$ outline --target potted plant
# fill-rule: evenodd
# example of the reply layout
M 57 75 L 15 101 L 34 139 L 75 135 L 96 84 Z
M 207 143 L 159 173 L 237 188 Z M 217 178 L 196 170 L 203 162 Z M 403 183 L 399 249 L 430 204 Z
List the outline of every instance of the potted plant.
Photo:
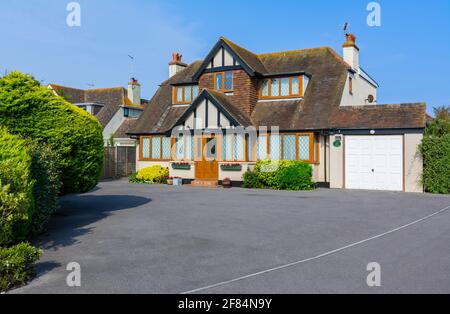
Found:
M 227 188 L 227 189 L 232 187 L 232 183 L 231 179 L 227 177 L 228 178 L 223 179 L 222 184 L 223 188 Z
M 173 185 L 173 177 L 167 177 L 167 185 Z
M 221 170 L 224 171 L 241 171 L 242 169 L 242 165 L 240 164 L 225 164 L 221 165 Z

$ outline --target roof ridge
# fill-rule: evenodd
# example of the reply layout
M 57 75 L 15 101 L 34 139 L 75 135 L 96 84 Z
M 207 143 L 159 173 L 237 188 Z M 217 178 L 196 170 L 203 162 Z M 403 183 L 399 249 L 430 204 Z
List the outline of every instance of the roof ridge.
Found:
M 273 52 L 264 53 L 256 54 L 259 57 L 272 55 L 276 55 L 288 53 L 295 53 L 308 51 L 313 50 L 318 50 L 331 49 L 331 47 L 327 46 L 320 46 L 322 47 L 310 48 L 296 49 L 283 51 Z
M 114 87 L 100 88 L 96 88 L 83 90 L 87 92 L 96 91 L 113 90 L 119 90 L 117 89 L 127 90 L 122 86 L 116 86 L 118 87 Z
M 245 51 L 255 55 L 256 56 L 258 55 L 252 51 L 248 50 L 248 49 L 243 47 L 228 39 L 223 36 L 220 37 L 220 38 L 228 43 L 232 43 L 230 44 L 234 45 L 243 50 L 245 50 Z

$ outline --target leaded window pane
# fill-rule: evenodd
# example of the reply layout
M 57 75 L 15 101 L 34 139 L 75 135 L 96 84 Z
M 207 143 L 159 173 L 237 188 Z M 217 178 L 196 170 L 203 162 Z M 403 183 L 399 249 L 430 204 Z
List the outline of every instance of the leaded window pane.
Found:
M 145 159 L 149 159 L 150 157 L 150 138 L 143 138 L 142 141 L 142 157 Z
M 233 72 L 225 72 L 225 90 L 233 90 Z
M 222 90 L 223 88 L 222 84 L 223 82 L 223 74 L 216 74 L 216 84 L 215 89 L 218 90 Z
M 161 138 L 159 137 L 152 137 L 152 159 L 161 159 Z
M 292 80 L 292 94 L 294 95 L 298 95 L 299 93 L 299 79 L 298 77 L 294 77 Z
M 191 97 L 192 87 L 190 86 L 186 86 L 185 89 L 185 101 L 186 103 L 190 103 L 192 101 Z
M 234 160 L 239 161 L 243 161 L 244 159 L 244 139 L 242 135 L 237 135 L 235 136 L 234 147 Z
M 271 96 L 278 96 L 280 95 L 279 90 L 279 79 L 272 79 L 271 82 Z
M 262 96 L 264 97 L 268 97 L 269 95 L 269 81 L 267 80 L 263 80 L 262 83 Z
M 181 87 L 177 87 L 177 101 L 178 103 L 182 103 L 183 101 L 183 88 Z
M 187 136 L 186 139 L 186 153 L 185 155 L 187 160 L 193 160 L 194 148 L 194 138 L 191 136 Z
M 179 161 L 180 160 L 184 159 L 184 153 L 185 147 L 184 142 L 184 138 L 185 137 L 181 136 L 177 138 L 176 147 L 176 157 Z
M 192 87 L 192 91 L 193 99 L 194 101 L 198 96 L 199 92 L 199 88 L 198 85 L 196 85 Z
M 280 160 L 281 154 L 281 149 L 280 136 L 278 135 L 273 135 L 271 136 L 270 137 L 270 159 L 273 160 Z
M 298 139 L 299 145 L 298 143 L 299 148 L 298 146 L 299 159 L 305 161 L 309 161 L 310 159 L 310 137 L 308 136 L 299 136 Z
M 169 137 L 166 137 L 162 138 L 162 159 L 166 160 L 170 160 L 171 158 L 171 138 Z
M 233 153 L 234 139 L 234 135 L 230 134 L 232 135 L 227 135 L 223 136 L 223 146 L 222 157 L 224 161 L 233 161 Z
M 289 83 L 290 79 L 288 78 L 284 78 L 280 80 L 281 84 L 280 90 L 281 96 L 289 96 Z
M 253 153 L 254 149 L 254 137 L 250 135 L 246 137 L 247 141 L 247 156 L 247 161 L 253 161 L 254 155 Z M 253 138 L 253 142 L 252 140 Z
M 267 158 L 267 136 L 260 136 L 258 137 L 257 150 L 257 156 L 258 160 L 266 160 Z
M 284 160 L 296 160 L 296 136 L 294 135 L 284 135 L 283 138 L 283 148 Z

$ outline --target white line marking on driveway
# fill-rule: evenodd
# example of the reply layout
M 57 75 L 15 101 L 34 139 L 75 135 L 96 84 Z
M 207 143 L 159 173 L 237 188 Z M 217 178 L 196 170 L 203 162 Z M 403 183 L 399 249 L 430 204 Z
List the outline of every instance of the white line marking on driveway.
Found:
M 181 293 L 182 294 L 190 294 L 195 293 L 217 287 L 240 281 L 257 276 L 271 272 L 287 268 L 308 262 L 332 255 L 353 247 L 357 246 L 376 239 L 386 236 L 424 221 L 429 219 L 446 211 L 450 209 L 450 205 L 441 210 L 405 225 L 399 227 L 386 232 L 346 246 L 309 258 L 287 264 L 282 265 L 272 268 L 258 272 L 239 277 L 229 280 L 210 285 Z

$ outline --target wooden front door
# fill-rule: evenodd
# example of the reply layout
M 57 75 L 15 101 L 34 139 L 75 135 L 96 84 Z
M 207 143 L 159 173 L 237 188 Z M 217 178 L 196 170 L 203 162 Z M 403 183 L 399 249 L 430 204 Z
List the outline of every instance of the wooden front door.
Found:
M 219 171 L 218 164 L 218 152 L 217 137 L 212 136 L 208 137 L 196 138 L 197 143 L 196 147 L 197 151 L 196 157 L 197 155 L 196 170 L 196 179 L 205 180 L 218 180 Z

